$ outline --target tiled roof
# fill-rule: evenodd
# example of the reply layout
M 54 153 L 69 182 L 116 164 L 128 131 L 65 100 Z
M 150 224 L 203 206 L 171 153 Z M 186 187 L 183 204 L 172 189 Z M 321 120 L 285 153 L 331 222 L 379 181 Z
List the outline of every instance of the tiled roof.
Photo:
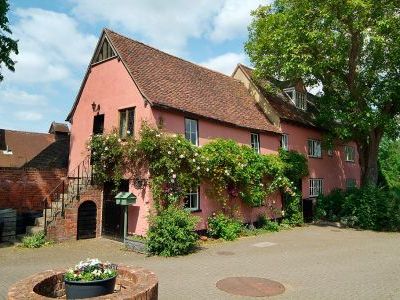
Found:
M 262 82 L 261 82 L 253 77 L 253 69 L 243 65 L 240 65 L 242 68 L 253 81 L 257 86 L 267 100 L 272 106 L 279 115 L 281 119 L 298 123 L 309 126 L 316 127 L 314 116 L 312 111 L 304 111 L 300 109 L 293 105 L 287 97 L 282 94 L 273 94 L 267 91 L 263 86 Z M 273 78 L 269 78 L 267 81 L 280 88 L 285 87 L 289 87 L 288 82 L 283 82 Z
M 218 72 L 213 71 L 171 55 L 106 29 L 105 33 L 131 75 L 144 97 L 154 106 L 175 109 L 200 116 L 242 127 L 265 131 L 280 132 L 279 128 L 275 127 L 266 117 L 242 83 L 235 79 Z
M 69 146 L 69 138 L 57 140 L 53 134 L 28 132 L 0 129 L 0 138 L 2 146 L 0 150 L 0 168 L 18 168 L 22 167 L 43 168 L 63 168 L 67 167 Z M 10 154 L 5 154 L 4 150 L 8 148 Z

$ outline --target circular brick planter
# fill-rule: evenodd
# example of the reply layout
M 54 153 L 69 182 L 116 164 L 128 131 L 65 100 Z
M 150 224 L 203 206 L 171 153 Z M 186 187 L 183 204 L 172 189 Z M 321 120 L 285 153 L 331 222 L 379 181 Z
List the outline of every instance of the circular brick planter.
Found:
M 145 269 L 118 265 L 118 274 L 116 286 L 114 293 L 95 298 L 97 299 L 123 299 L 158 300 L 158 280 L 155 274 Z M 38 273 L 24 279 L 16 283 L 9 288 L 8 295 L 8 300 L 27 299 L 37 300 L 42 299 L 51 299 L 58 298 L 65 299 L 65 294 L 63 278 L 65 270 L 50 270 Z

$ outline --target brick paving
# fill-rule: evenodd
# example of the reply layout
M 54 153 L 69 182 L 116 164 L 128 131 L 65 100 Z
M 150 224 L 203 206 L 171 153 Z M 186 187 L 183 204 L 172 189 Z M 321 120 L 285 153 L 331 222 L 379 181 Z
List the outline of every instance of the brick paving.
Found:
M 215 283 L 223 278 L 242 276 L 261 277 L 280 282 L 285 286 L 285 292 L 272 298 L 280 299 L 400 299 L 400 287 L 398 280 L 400 273 L 400 233 L 382 233 L 325 227 L 309 226 L 292 230 L 239 239 L 238 241 L 207 244 L 198 252 L 185 257 L 171 258 L 150 257 L 123 250 L 120 243 L 102 238 L 89 240 L 68 242 L 39 249 L 23 249 L 12 247 L 0 247 L 0 299 L 5 298 L 8 287 L 16 281 L 37 272 L 58 268 L 66 268 L 87 257 L 97 257 L 102 260 L 150 269 L 155 272 L 159 279 L 159 299 L 257 299 L 230 295 L 216 288 Z M 256 247 L 266 242 L 275 244 L 267 247 Z

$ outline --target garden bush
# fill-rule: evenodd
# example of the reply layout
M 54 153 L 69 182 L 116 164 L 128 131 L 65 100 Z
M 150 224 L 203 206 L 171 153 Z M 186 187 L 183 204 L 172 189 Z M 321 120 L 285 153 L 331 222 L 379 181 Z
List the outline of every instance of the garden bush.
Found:
M 147 246 L 149 254 L 164 256 L 172 256 L 185 255 L 191 252 L 196 248 L 198 240 L 198 236 L 195 231 L 196 225 L 199 221 L 197 217 L 191 215 L 191 213 L 179 207 L 171 206 L 163 210 L 157 215 L 150 216 L 149 221 L 149 229 L 147 235 Z
M 400 192 L 395 189 L 388 190 L 380 187 L 367 186 L 362 188 L 356 188 L 346 191 L 333 191 L 329 196 L 319 196 L 317 203 L 317 207 L 318 215 L 323 218 L 330 221 L 340 221 L 348 226 L 381 231 L 400 231 Z
M 212 216 L 208 218 L 208 227 L 207 231 L 210 236 L 216 238 L 221 238 L 225 240 L 230 240 L 228 241 L 234 240 L 239 237 L 243 226 L 242 222 L 234 218 L 230 218 L 222 213 L 217 214 Z
M 280 230 L 280 226 L 278 222 L 270 220 L 266 215 L 260 215 L 257 222 L 257 225 L 259 228 L 269 232 L 276 232 Z
M 22 247 L 27 248 L 39 248 L 49 243 L 47 240 L 45 235 L 44 232 L 41 232 L 26 236 L 22 239 Z

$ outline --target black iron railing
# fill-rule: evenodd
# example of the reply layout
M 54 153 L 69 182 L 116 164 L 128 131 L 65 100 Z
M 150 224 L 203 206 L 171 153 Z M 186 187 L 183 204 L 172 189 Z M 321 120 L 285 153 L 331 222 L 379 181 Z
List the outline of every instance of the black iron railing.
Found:
M 43 201 L 44 213 L 44 230 L 46 235 L 48 226 L 54 222 L 58 216 L 65 217 L 65 209 L 69 207 L 74 203 L 79 201 L 81 193 L 85 191 L 89 186 L 93 185 L 93 178 L 92 167 L 90 161 L 90 156 L 88 156 L 68 174 L 67 178 L 62 180 Z

